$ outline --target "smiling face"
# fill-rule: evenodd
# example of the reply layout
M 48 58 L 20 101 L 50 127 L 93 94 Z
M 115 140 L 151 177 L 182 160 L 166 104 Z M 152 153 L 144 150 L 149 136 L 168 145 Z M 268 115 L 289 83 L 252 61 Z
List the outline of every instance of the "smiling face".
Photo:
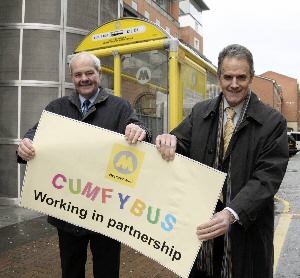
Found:
M 78 93 L 87 99 L 91 98 L 97 91 L 100 85 L 100 81 L 102 77 L 102 72 L 96 69 L 95 61 L 89 56 L 85 54 L 82 54 L 75 58 L 76 59 L 72 62 L 71 75 L 72 80 Z
M 225 57 L 223 61 L 220 73 L 218 77 L 221 88 L 225 98 L 230 106 L 233 107 L 239 104 L 244 101 L 250 91 L 250 84 L 252 83 L 253 77 L 251 73 L 249 64 L 246 59 L 238 59 L 234 57 Z

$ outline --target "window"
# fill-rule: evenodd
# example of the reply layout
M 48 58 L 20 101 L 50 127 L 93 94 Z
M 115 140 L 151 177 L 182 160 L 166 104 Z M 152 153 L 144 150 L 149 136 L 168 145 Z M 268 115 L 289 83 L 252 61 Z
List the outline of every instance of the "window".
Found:
M 138 4 L 133 0 L 132 1 L 132 8 L 137 11 L 138 11 Z
M 156 23 L 159 27 L 161 24 L 160 20 L 156 18 Z
M 167 25 L 166 27 L 166 31 L 170 34 L 170 29 Z
M 199 40 L 195 38 L 194 40 L 194 44 L 195 50 L 196 48 L 199 52 L 200 47 Z
M 197 22 L 195 22 L 195 31 L 198 32 L 198 26 L 199 26 Z
M 163 0 L 156 0 L 156 4 L 157 4 L 163 9 L 166 11 L 167 11 L 167 1 Z
M 146 9 L 144 14 L 147 19 L 150 20 L 150 14 Z

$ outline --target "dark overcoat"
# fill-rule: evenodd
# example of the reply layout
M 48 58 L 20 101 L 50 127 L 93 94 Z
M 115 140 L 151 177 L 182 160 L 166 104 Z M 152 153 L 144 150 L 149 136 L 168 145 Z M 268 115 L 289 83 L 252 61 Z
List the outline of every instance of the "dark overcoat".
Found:
M 146 131 L 146 141 L 151 142 L 151 131 L 146 127 L 144 123 L 139 120 L 134 110 L 128 100 L 107 93 L 103 87 L 99 88 L 99 93 L 95 101 L 90 108 L 85 116 L 82 113 L 81 108 L 81 104 L 77 91 L 72 92 L 70 96 L 66 96 L 53 100 L 46 106 L 45 110 L 60 115 L 106 129 L 123 134 L 125 133 L 126 126 L 131 123 L 138 125 Z M 75 235 L 84 235 L 93 232 L 53 217 L 48 216 L 48 222 L 58 228 Z M 38 122 L 34 127 L 27 132 L 24 137 L 33 140 L 38 124 Z M 27 163 L 21 157 L 17 156 L 17 161 L 20 163 Z
M 246 115 L 232 138 L 226 157 L 223 163 L 228 165 L 229 158 L 231 162 L 231 184 L 232 196 L 229 206 L 239 215 L 240 223 L 236 222 L 231 225 L 231 237 L 233 274 L 233 278 L 273 278 L 273 269 L 274 205 L 274 196 L 278 190 L 283 179 L 289 158 L 286 121 L 281 113 L 260 101 L 252 91 Z M 217 98 L 198 103 L 194 107 L 191 114 L 177 127 L 171 133 L 177 137 L 177 152 L 209 166 L 213 165 L 216 149 L 217 128 L 219 117 L 219 105 L 222 99 L 222 93 Z

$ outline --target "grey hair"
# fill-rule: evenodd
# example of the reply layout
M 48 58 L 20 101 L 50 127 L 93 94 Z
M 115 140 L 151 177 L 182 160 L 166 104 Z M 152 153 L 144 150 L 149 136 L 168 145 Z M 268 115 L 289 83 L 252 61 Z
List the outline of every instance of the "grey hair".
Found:
M 250 72 L 251 76 L 254 76 L 254 65 L 252 53 L 245 47 L 241 45 L 237 44 L 232 44 L 227 46 L 219 53 L 218 60 L 218 68 L 217 73 L 219 77 L 221 75 L 222 67 L 223 62 L 226 57 L 233 57 L 237 59 L 243 59 L 247 60 L 248 63 L 250 68 Z
M 89 52 L 85 51 L 81 51 L 83 52 L 76 53 L 70 60 L 69 65 L 70 75 L 72 72 L 72 66 L 74 61 L 80 56 L 85 55 L 90 57 L 94 61 L 96 70 L 99 72 L 101 71 L 101 63 L 99 58 L 93 54 Z

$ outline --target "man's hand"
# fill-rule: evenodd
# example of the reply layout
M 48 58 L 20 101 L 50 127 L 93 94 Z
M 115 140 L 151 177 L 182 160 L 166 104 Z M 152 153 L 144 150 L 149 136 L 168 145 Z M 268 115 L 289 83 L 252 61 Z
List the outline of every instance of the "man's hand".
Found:
M 215 214 L 211 220 L 205 223 L 200 225 L 197 227 L 197 231 L 196 233 L 199 239 L 204 241 L 215 238 L 222 235 L 226 233 L 230 225 L 233 221 L 232 217 L 230 213 L 227 209 L 225 209 Z
M 167 161 L 172 161 L 173 159 L 174 161 L 175 155 L 177 140 L 175 136 L 170 134 L 161 134 L 163 135 L 158 135 L 156 139 L 156 146 L 157 150 L 161 153 L 162 158 Z
M 27 138 L 24 138 L 20 143 L 18 149 L 18 154 L 23 160 L 28 161 L 34 157 L 35 155 L 35 150 L 33 144 L 31 140 Z
M 125 135 L 125 137 L 129 144 L 134 144 L 138 141 L 142 141 L 146 139 L 146 131 L 142 128 L 135 124 L 130 124 L 126 126 Z

